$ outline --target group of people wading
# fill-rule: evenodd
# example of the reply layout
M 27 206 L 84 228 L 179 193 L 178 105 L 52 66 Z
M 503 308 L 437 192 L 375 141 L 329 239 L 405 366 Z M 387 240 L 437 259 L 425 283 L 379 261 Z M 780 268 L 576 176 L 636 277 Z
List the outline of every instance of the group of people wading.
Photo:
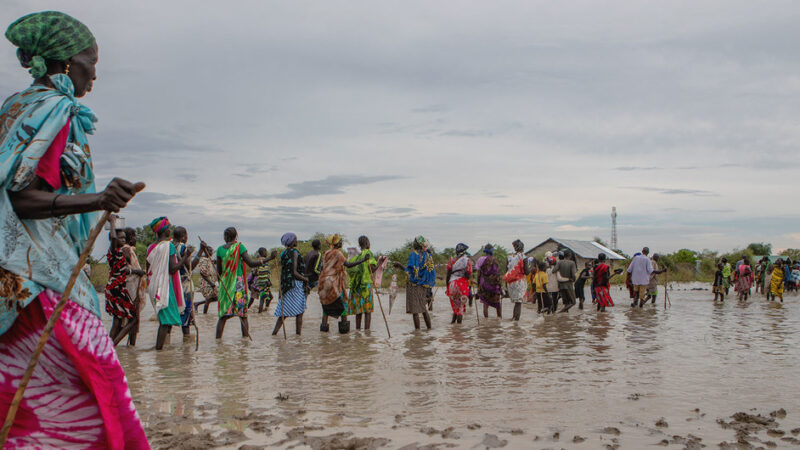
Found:
M 139 266 L 135 253 L 136 236 L 131 228 L 113 234 L 108 255 L 110 275 L 106 293 L 106 309 L 114 318 L 110 337 L 117 344 L 130 332 L 129 344 L 133 346 L 144 293 L 148 294 L 159 321 L 155 348 L 161 349 L 173 326 L 181 326 L 184 335 L 189 335 L 195 312 L 202 306 L 205 313 L 212 302 L 218 302 L 217 340 L 222 337 L 226 321 L 235 316 L 240 318 L 242 337 L 249 337 L 248 310 L 258 300 L 258 313 L 269 308 L 273 298 L 270 261 L 279 258 L 280 282 L 277 303 L 274 308 L 275 324 L 272 334 L 278 334 L 287 318 L 294 317 L 296 334 L 301 334 L 308 294 L 317 287 L 322 311 L 320 331 L 328 333 L 330 317 L 337 319 L 340 334 L 350 330 L 349 316 L 355 316 L 356 329 L 370 330 L 376 291 L 382 284 L 384 271 L 390 261 L 386 256 L 374 257 L 367 236 L 358 237 L 359 250 L 351 249 L 349 256 L 344 255 L 342 237 L 334 234 L 327 239 L 328 249 L 322 254 L 320 240 L 312 241 L 312 250 L 305 255 L 300 254 L 297 235 L 288 232 L 281 237 L 282 251 L 269 254 L 263 246 L 253 258 L 241 242 L 234 227 L 223 232 L 224 243 L 215 251 L 201 239 L 200 252 L 186 245 L 187 233 L 184 227 L 172 227 L 167 217 L 158 217 L 149 225 L 157 239 L 147 250 L 146 276 Z M 603 252 L 579 273 L 573 254 L 567 249 L 555 253 L 547 252 L 541 261 L 524 255 L 524 244 L 516 239 L 512 244 L 513 253 L 508 256 L 506 272 L 502 272 L 492 245 L 487 244 L 474 256 L 470 255 L 466 244 L 458 243 L 445 267 L 445 291 L 452 309 L 452 324 L 462 323 L 467 308 L 476 298 L 483 306 L 483 317 L 488 318 L 490 307 L 502 319 L 502 298 L 509 298 L 513 306 L 511 320 L 520 321 L 523 303 L 533 303 L 540 314 L 557 313 L 559 301 L 564 305 L 559 312 L 568 312 L 573 306 L 584 309 L 585 285 L 589 280 L 592 301 L 601 312 L 614 305 L 610 292 L 610 280 L 623 269 L 612 270 Z M 428 240 L 419 235 L 412 242 L 407 263 L 391 262 L 393 267 L 407 274 L 406 313 L 411 315 L 415 329 L 421 328 L 421 318 L 429 330 L 432 326 L 431 315 L 436 279 L 436 269 Z M 634 306 L 642 306 L 657 296 L 656 275 L 665 271 L 657 266 L 658 255 L 648 258 L 649 248 L 635 255 L 627 271 Z M 204 301 L 195 302 L 192 275 L 196 269 L 199 275 L 199 289 Z M 397 275 L 392 275 L 389 299 L 390 313 L 397 293 Z
M 768 301 L 783 301 L 783 295 L 785 291 L 796 291 L 800 276 L 800 262 L 794 261 L 789 257 L 779 258 L 772 262 L 769 257 L 762 257 L 753 268 L 748 257 L 743 257 L 732 266 L 724 256 L 717 264 L 717 268 L 712 285 L 712 290 L 714 294 L 714 301 L 724 301 L 732 285 L 739 301 L 746 301 L 750 295 L 753 287 L 755 287 L 755 293 L 762 293 Z

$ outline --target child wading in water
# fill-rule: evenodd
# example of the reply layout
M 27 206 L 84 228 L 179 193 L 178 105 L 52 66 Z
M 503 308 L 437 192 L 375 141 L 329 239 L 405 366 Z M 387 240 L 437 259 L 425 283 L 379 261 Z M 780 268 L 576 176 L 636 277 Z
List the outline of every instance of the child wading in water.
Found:
M 717 270 L 715 273 L 712 289 L 715 295 L 714 299 L 715 303 L 719 297 L 720 302 L 724 300 L 725 291 L 723 285 L 723 264 L 718 262 L 717 266 Z

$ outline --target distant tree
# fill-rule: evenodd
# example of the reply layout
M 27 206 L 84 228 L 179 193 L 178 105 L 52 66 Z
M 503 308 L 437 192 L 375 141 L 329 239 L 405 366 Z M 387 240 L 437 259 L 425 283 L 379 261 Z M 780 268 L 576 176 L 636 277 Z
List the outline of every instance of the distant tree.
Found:
M 780 256 L 788 257 L 792 259 L 793 260 L 800 260 L 800 249 L 794 248 L 788 248 L 790 249 L 783 250 L 780 254 Z
M 595 236 L 593 240 L 598 243 L 608 248 L 610 248 L 606 241 L 605 241 L 601 238 L 597 236 Z
M 747 246 L 747 250 L 753 255 L 758 256 L 764 256 L 771 255 L 772 249 L 772 245 L 768 243 L 752 243 Z
M 672 259 L 674 263 L 694 263 L 697 259 L 696 252 L 688 249 L 681 249 L 672 254 Z

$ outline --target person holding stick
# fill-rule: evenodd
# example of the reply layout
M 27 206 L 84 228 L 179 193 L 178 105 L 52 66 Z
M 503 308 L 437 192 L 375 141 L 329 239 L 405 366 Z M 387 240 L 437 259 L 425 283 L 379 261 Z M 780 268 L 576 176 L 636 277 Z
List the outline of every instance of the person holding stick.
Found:
M 254 268 L 265 263 L 262 259 L 254 259 L 249 255 L 245 246 L 237 241 L 238 233 L 235 227 L 228 227 L 223 231 L 224 244 L 217 249 L 217 271 L 219 278 L 219 287 L 218 300 L 219 304 L 218 319 L 216 330 L 216 339 L 222 339 L 226 321 L 235 316 L 239 316 L 242 336 L 249 337 L 249 324 L 247 314 L 247 308 L 249 300 L 247 278 L 247 266 Z
M 370 242 L 368 237 L 362 235 L 358 239 L 358 241 L 361 252 L 347 260 L 352 264 L 346 267 L 353 267 L 350 278 L 350 291 L 349 296 L 345 304 L 345 316 L 355 315 L 356 330 L 361 329 L 362 321 L 362 314 L 364 319 L 364 330 L 370 330 L 371 324 L 371 315 L 374 310 L 374 301 L 372 287 L 373 275 L 378 265 L 377 261 L 370 249 Z
M 170 223 L 167 217 L 162 216 L 153 220 L 150 225 L 158 240 L 149 246 L 147 253 L 148 281 L 148 294 L 156 311 L 159 324 L 156 341 L 156 350 L 162 349 L 173 326 L 182 326 L 180 311 L 184 304 L 183 291 L 179 272 L 180 268 L 188 262 L 193 250 L 191 247 L 182 257 L 178 257 L 177 249 L 171 239 Z
M 129 270 L 126 280 L 128 293 L 134 306 L 134 318 L 125 325 L 114 341 L 116 346 L 127 334 L 128 338 L 128 345 L 135 346 L 139 328 L 140 314 L 145 296 L 146 288 L 146 274 L 142 269 L 136 251 L 137 238 L 135 229 L 129 227 L 124 229 L 125 237 L 125 244 L 122 248 L 123 254 L 126 260 Z
M 455 248 L 456 255 L 450 259 L 446 267 L 446 294 L 449 298 L 453 312 L 451 323 L 462 323 L 469 295 L 469 281 L 472 275 L 473 270 L 472 263 L 467 254 L 468 246 L 462 243 L 458 243 Z
M 320 332 L 329 332 L 328 317 L 340 318 L 339 330 L 343 335 L 349 331 L 349 323 L 346 318 L 347 291 L 346 268 L 352 268 L 367 261 L 362 258 L 352 262 L 347 260 L 342 250 L 342 240 L 340 235 L 336 234 L 329 238 L 327 242 L 330 248 L 324 254 L 322 258 L 322 270 L 319 277 L 319 295 L 323 313 L 320 328 Z
M 201 247 L 199 252 L 200 258 L 198 265 L 198 272 L 200 276 L 200 291 L 204 298 L 203 302 L 194 302 L 195 309 L 198 309 L 201 303 L 203 306 L 203 314 L 207 314 L 210 304 L 218 301 L 218 289 L 217 285 L 218 275 L 216 270 L 216 266 L 213 248 L 200 239 Z
M 30 87 L 7 99 L 0 110 L 0 214 L 3 218 L 3 237 L 0 241 L 0 380 L 0 416 L 5 418 L 0 445 L 12 448 L 85 446 L 89 447 L 150 448 L 112 342 L 100 318 L 101 306 L 94 288 L 78 264 L 98 233 L 95 211 L 119 212 L 144 185 L 115 178 L 99 194 L 95 190 L 93 166 L 86 136 L 94 132 L 95 114 L 77 101 L 91 90 L 95 78 L 98 49 L 94 36 L 84 24 L 63 13 L 50 11 L 26 15 L 10 25 L 5 35 L 17 48 L 17 55 L 23 67 L 29 69 L 34 81 Z M 15 395 L 27 385 L 37 389 L 37 397 Z M 62 293 L 68 292 L 69 302 L 59 304 Z M 59 319 L 47 325 L 50 316 Z
M 305 284 L 309 280 L 304 276 L 305 271 L 304 262 L 297 248 L 297 236 L 290 232 L 284 234 L 281 238 L 281 244 L 287 248 L 280 254 L 281 270 L 280 297 L 274 313 L 277 320 L 272 335 L 277 335 L 284 323 L 286 317 L 296 317 L 296 334 L 300 335 L 302 328 L 302 320 L 306 307 L 306 297 Z
M 417 236 L 412 243 L 412 251 L 409 256 L 407 266 L 405 267 L 398 263 L 393 264 L 398 268 L 403 269 L 408 273 L 409 279 L 406 290 L 406 312 L 412 316 L 415 329 L 420 329 L 420 324 L 419 315 L 422 314 L 427 329 L 431 329 L 432 325 L 430 316 L 426 307 L 426 294 L 427 290 L 432 288 L 435 281 L 435 270 L 431 254 L 426 251 L 429 245 L 426 239 L 422 236 Z
M 486 244 L 483 250 L 484 256 L 478 259 L 475 270 L 477 273 L 477 298 L 483 305 L 483 316 L 488 319 L 490 307 L 495 308 L 496 312 L 498 318 L 502 318 L 502 300 L 501 302 L 503 276 L 500 270 L 498 262 L 493 256 L 494 250 L 492 244 Z

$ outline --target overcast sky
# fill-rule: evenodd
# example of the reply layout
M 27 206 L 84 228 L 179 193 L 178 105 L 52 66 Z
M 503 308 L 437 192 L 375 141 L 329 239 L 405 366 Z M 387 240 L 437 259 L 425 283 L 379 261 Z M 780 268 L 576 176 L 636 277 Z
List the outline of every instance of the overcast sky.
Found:
M 303 238 L 317 231 L 345 233 L 351 242 L 366 233 L 378 251 L 392 248 L 421 233 L 440 249 L 464 241 L 474 249 L 489 240 L 509 246 L 518 237 L 529 247 L 551 236 L 576 239 L 610 238 L 610 207 L 618 206 L 619 247 L 629 252 L 648 244 L 656 252 L 682 248 L 728 250 L 755 241 L 771 242 L 776 248 L 800 247 L 797 174 L 800 167 L 800 4 L 796 1 L 583 1 L 403 2 L 347 1 L 124 1 L 84 2 L 4 0 L 0 15 L 2 26 L 31 11 L 61 9 L 86 23 L 97 37 L 100 51 L 96 88 L 83 100 L 101 119 L 90 142 L 100 187 L 114 176 L 147 182 L 148 188 L 123 212 L 129 225 L 141 225 L 162 214 L 212 243 L 220 244 L 224 227 L 235 225 L 247 247 L 278 246 L 280 234 L 291 230 Z M 29 85 L 29 76 L 17 63 L 11 43 L 0 46 L 0 94 L 5 97 Z

